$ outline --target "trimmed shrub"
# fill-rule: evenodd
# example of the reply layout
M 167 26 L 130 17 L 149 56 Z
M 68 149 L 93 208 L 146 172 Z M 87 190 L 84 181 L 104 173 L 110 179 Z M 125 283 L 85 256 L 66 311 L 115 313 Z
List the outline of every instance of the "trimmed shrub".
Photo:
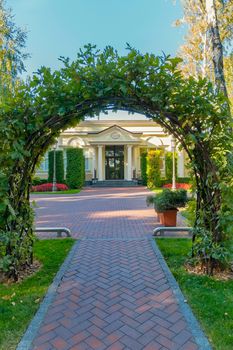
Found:
M 173 210 L 185 206 L 188 200 L 187 196 L 187 192 L 183 189 L 178 190 L 176 191 L 172 191 L 168 189 L 164 189 L 163 191 L 155 196 L 149 196 L 147 199 L 147 204 L 154 204 L 154 207 L 157 212 L 161 212 L 169 210 Z
M 161 178 L 160 182 L 161 180 L 161 187 L 162 187 L 170 182 L 165 178 L 163 178 L 165 177 Z
M 32 186 L 35 186 L 47 183 L 48 181 L 47 179 L 36 177 L 35 176 L 32 180 Z
M 80 188 L 84 185 L 85 177 L 85 162 L 83 152 L 83 150 L 79 148 L 70 148 L 66 150 L 67 159 L 66 180 L 67 185 L 72 189 Z
M 192 181 L 190 177 L 178 177 L 177 180 L 178 183 L 188 183 L 186 184 L 191 183 L 191 181 Z
M 142 184 L 145 186 L 147 186 L 147 152 L 143 152 L 142 154 L 141 152 L 140 162 L 141 160 L 141 172 Z
M 147 186 L 150 188 L 156 187 L 160 187 L 161 185 L 161 173 L 160 166 L 162 151 L 160 150 L 150 150 L 152 151 L 148 151 L 147 158 Z
M 165 171 L 166 179 L 170 182 L 172 181 L 173 167 L 173 152 L 167 152 L 166 150 L 165 155 Z M 176 172 L 176 179 L 177 177 L 177 153 L 175 153 Z M 183 182 L 185 182 L 184 180 Z
M 48 192 L 52 191 L 53 184 L 51 183 L 46 183 L 44 184 L 39 185 L 35 186 L 32 186 L 32 190 L 30 191 L 35 192 L 45 192 L 49 191 Z M 57 192 L 58 191 L 64 191 L 68 190 L 68 186 L 64 184 L 56 183 Z
M 63 151 L 61 150 L 57 150 L 56 153 L 56 182 L 61 183 L 65 182 L 64 181 L 64 160 Z M 49 170 L 48 175 L 48 182 L 52 182 L 53 181 L 54 169 L 54 151 L 50 151 L 48 155 Z

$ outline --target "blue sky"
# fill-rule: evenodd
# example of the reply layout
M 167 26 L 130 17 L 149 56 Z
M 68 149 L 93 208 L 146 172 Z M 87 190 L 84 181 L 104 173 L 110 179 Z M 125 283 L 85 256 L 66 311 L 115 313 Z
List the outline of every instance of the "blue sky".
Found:
M 38 69 L 42 65 L 48 66 L 54 69 L 59 68 L 60 64 L 57 58 L 62 56 L 74 58 L 76 53 L 84 44 L 89 43 L 97 44 L 100 49 L 108 45 L 114 46 L 122 55 L 125 51 L 126 41 L 143 52 L 152 52 L 159 55 L 163 51 L 174 56 L 180 44 L 182 44 L 185 33 L 184 28 L 177 28 L 171 25 L 176 19 L 182 16 L 182 11 L 179 0 L 177 0 L 175 6 L 172 0 L 6 0 L 7 6 L 12 8 L 16 24 L 28 30 L 27 51 L 31 56 L 26 63 L 27 73 L 30 74 Z

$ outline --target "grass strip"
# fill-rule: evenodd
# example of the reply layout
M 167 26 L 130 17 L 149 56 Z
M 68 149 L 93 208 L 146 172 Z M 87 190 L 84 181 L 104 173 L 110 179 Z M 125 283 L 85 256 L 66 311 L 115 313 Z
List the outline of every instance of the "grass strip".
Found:
M 66 239 L 61 239 L 39 240 L 35 241 L 35 259 L 39 260 L 42 265 L 39 271 L 22 281 L 22 282 L 9 285 L 0 284 L 0 350 L 10 350 L 15 349 L 18 343 L 38 308 L 48 288 L 75 241 L 70 238 Z
M 204 331 L 208 337 L 214 349 L 219 350 L 233 350 L 233 280 L 223 281 L 217 280 L 212 277 L 192 274 L 188 273 L 184 267 L 184 263 L 191 248 L 191 241 L 186 239 L 176 238 L 157 238 L 156 241 L 167 263 L 189 303 L 194 313 L 201 324 Z
M 44 194 L 42 195 L 46 194 L 49 195 L 53 194 L 51 195 L 56 194 L 76 194 L 80 192 L 82 190 L 78 189 L 69 189 L 71 190 L 61 191 L 57 191 L 51 192 L 53 191 L 39 192 L 31 192 L 31 195 L 38 194 Z

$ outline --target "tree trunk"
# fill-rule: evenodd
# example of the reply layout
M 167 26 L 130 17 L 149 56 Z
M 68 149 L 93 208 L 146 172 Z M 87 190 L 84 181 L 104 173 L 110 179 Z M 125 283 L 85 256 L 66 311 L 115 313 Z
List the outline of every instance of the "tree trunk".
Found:
M 215 82 L 218 89 L 222 91 L 225 95 L 227 97 L 228 97 L 225 79 L 224 75 L 223 54 L 223 48 L 220 36 L 217 14 L 216 4 L 216 0 L 206 0 L 206 6 L 207 20 L 210 37 L 212 45 L 212 52 L 213 50 L 212 56 L 214 68 Z
M 202 36 L 201 34 L 203 45 L 203 53 L 202 68 L 201 66 L 202 70 L 202 77 L 205 78 L 207 77 L 207 32 L 205 32 Z

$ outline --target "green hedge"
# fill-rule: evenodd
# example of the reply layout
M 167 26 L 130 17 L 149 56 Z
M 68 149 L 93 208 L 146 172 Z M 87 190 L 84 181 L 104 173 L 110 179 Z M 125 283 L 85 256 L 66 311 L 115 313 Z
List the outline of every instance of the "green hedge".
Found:
M 66 150 L 67 159 L 66 180 L 67 186 L 71 189 L 81 188 L 84 184 L 85 176 L 85 163 L 84 159 L 83 150 L 79 148 L 70 148 Z
M 64 159 L 63 152 L 62 150 L 58 150 L 57 152 L 56 150 L 56 182 L 59 183 L 64 183 Z M 53 181 L 54 167 L 54 151 L 50 151 L 48 155 L 48 164 L 49 168 L 48 177 L 48 182 L 52 182 Z
M 35 186 L 43 184 L 48 182 L 48 181 L 47 177 L 46 179 L 38 177 L 35 176 L 32 180 L 32 186 Z
M 140 162 L 141 160 L 141 172 L 142 184 L 145 186 L 147 186 L 147 152 L 143 152 L 142 154 L 141 152 Z
M 161 173 L 160 166 L 162 151 L 160 150 L 150 150 L 152 151 L 148 151 L 147 158 L 147 185 L 149 188 L 160 187 L 161 185 Z
M 178 177 L 177 180 L 178 183 L 188 183 L 192 182 L 190 177 Z

